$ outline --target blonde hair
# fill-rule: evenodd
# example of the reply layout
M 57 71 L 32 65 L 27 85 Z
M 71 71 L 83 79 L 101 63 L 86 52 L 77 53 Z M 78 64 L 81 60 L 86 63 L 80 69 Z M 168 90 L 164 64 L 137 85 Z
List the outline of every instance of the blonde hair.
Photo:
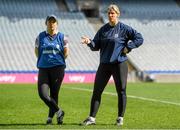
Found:
M 112 4 L 110 5 L 109 6 L 107 11 L 109 12 L 112 8 L 118 15 L 119 17 L 120 15 L 120 11 L 118 6 L 114 4 Z

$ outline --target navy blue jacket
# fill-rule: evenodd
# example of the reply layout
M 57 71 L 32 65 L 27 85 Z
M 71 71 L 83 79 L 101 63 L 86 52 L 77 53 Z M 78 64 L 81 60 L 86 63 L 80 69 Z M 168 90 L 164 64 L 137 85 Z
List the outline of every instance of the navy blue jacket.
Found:
M 88 46 L 90 47 L 92 51 L 99 51 L 100 49 L 100 63 L 119 63 L 127 60 L 127 58 L 126 54 L 123 53 L 123 49 L 126 47 L 127 48 L 129 52 L 133 49 L 139 47 L 141 44 L 142 46 L 143 40 L 142 35 L 139 33 L 134 29 L 129 26 L 124 24 L 120 22 L 119 22 L 114 26 L 110 26 L 109 23 L 106 24 L 99 29 L 94 38 Z

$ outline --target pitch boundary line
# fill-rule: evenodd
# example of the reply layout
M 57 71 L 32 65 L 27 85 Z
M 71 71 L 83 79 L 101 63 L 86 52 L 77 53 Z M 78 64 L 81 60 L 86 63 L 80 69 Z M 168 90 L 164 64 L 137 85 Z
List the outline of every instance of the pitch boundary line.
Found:
M 173 105 L 180 106 L 180 103 L 171 102 L 167 101 L 160 100 L 149 98 L 135 96 L 131 95 L 127 95 L 128 98 L 138 99 L 147 101 L 156 102 L 167 104 Z M 79 88 L 65 87 L 63 88 L 66 88 L 76 90 L 84 91 L 91 92 L 93 91 L 89 89 Z M 108 92 L 103 92 L 103 94 L 115 96 L 117 96 L 116 93 Z

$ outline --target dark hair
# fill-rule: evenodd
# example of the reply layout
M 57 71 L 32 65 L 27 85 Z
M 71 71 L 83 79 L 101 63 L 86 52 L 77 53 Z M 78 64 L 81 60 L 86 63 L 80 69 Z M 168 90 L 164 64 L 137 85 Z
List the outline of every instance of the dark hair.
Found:
M 47 24 L 47 23 L 51 18 L 56 19 L 54 20 L 58 23 L 57 17 L 54 15 L 48 15 L 46 18 L 45 24 Z

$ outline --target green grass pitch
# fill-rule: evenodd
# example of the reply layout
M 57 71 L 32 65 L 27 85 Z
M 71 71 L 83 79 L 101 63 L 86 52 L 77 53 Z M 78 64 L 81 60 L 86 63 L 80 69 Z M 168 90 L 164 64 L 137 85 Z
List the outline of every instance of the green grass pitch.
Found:
M 48 109 L 45 105 L 40 99 L 37 92 L 37 86 L 34 84 L 0 84 L 0 129 L 42 129 L 109 129 L 116 129 L 120 128 L 115 125 L 115 121 L 117 117 L 117 98 L 115 88 L 113 84 L 108 84 L 102 96 L 102 100 L 100 108 L 97 114 L 96 121 L 96 125 L 92 126 L 80 126 L 79 124 L 88 116 L 91 96 L 93 87 L 93 84 L 64 84 L 62 85 L 59 97 L 59 104 L 65 112 L 64 123 L 62 126 L 56 125 L 56 118 L 53 119 L 53 125 L 44 125 L 47 118 Z M 127 107 L 124 119 L 124 125 L 121 127 L 124 129 L 180 129 L 180 85 L 173 83 L 166 84 L 160 83 L 129 83 L 127 87 Z

